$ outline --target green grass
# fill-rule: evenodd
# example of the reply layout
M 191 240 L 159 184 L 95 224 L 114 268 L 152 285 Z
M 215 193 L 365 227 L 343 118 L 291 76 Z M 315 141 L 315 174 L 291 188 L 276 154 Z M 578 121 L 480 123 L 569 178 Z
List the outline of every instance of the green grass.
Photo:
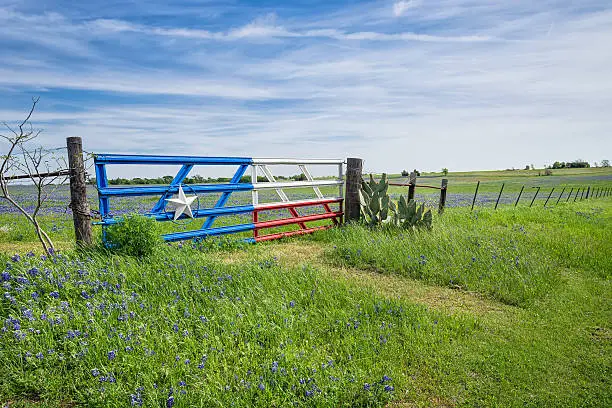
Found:
M 504 193 L 518 193 L 523 185 L 525 188 L 524 193 L 533 193 L 533 188 L 538 186 L 542 188 L 541 194 L 547 193 L 555 186 L 557 194 L 566 186 L 565 195 L 574 187 L 574 192 L 579 188 L 600 188 L 609 187 L 612 180 L 612 167 L 607 168 L 569 169 L 560 169 L 552 170 L 552 175 L 544 176 L 544 170 L 523 170 L 451 172 L 445 177 L 440 173 L 425 173 L 417 180 L 417 184 L 440 186 L 442 177 L 448 179 L 448 193 L 474 193 L 478 181 L 480 180 L 479 193 L 499 193 L 502 183 L 505 184 Z M 398 192 L 405 193 L 407 187 L 392 187 L 390 191 L 394 193 Z M 409 179 L 398 174 L 394 174 L 389 177 L 404 180 Z M 427 194 L 427 189 L 417 189 L 419 193 Z
M 519 208 L 507 208 L 496 211 L 486 210 L 471 212 L 467 209 L 455 209 L 434 220 L 434 230 L 430 231 L 406 232 L 394 229 L 371 230 L 360 226 L 334 230 L 320 237 L 335 245 L 329 256 L 337 264 L 395 274 L 470 291 L 476 291 L 508 304 L 525 306 L 553 291 L 560 284 L 562 268 L 580 268 L 597 277 L 609 278 L 612 271 L 612 234 L 608 227 L 612 221 L 612 213 L 590 205 L 581 206 L 561 205 L 551 209 Z
M 194 249 L 190 244 L 165 246 L 146 260 L 70 249 L 72 237 L 69 219 L 46 217 L 46 223 L 66 226 L 53 232 L 54 239 L 66 246 L 61 255 L 43 259 L 25 254 L 37 244 L 17 220 L 2 214 L 0 221 L 13 227 L 0 237 L 3 294 L 0 304 L 0 406 L 130 406 L 132 395 L 146 406 L 166 406 L 171 391 L 176 407 L 199 406 L 273 407 L 296 406 L 392 406 L 607 407 L 612 405 L 612 285 L 612 201 L 608 198 L 559 205 L 550 208 L 448 209 L 443 216 L 435 216 L 433 230 L 412 233 L 350 226 L 292 240 L 241 246 L 227 241 L 209 241 Z M 16 251 L 22 259 L 10 260 Z

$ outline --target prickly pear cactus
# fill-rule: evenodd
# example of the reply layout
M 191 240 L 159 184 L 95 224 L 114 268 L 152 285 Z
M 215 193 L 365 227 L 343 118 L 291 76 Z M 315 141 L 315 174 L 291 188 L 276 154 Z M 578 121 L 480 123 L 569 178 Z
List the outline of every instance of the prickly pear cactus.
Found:
M 371 174 L 368 182 L 362 179 L 362 184 L 360 192 L 361 213 L 365 223 L 371 226 L 379 226 L 385 223 L 391 223 L 406 229 L 423 228 L 431 229 L 432 225 L 432 215 L 431 210 L 425 211 L 424 203 L 417 208 L 416 202 L 413 200 L 406 201 L 405 197 L 401 195 L 397 205 L 392 201 L 387 193 L 388 189 L 388 183 L 386 174 L 383 174 L 380 181 L 376 182 Z
M 369 182 L 362 180 L 362 186 L 360 193 L 361 214 L 367 224 L 373 226 L 380 225 L 387 220 L 390 206 L 392 203 L 387 193 L 388 187 L 388 182 L 385 174 L 383 174 L 381 180 L 377 183 L 371 174 Z M 393 203 L 393 208 L 395 207 Z
M 422 203 L 417 209 L 417 205 L 414 200 L 410 200 L 407 202 L 403 196 L 401 196 L 397 206 L 397 210 L 394 214 L 394 224 L 406 229 L 423 228 L 432 229 L 432 215 L 431 210 L 425 211 L 425 207 Z

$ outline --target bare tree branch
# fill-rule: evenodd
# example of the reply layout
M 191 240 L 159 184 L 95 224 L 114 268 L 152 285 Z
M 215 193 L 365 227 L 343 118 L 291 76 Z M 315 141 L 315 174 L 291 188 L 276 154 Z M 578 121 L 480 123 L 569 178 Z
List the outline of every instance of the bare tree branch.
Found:
M 31 223 L 45 252 L 50 252 L 54 250 L 54 245 L 48 234 L 41 226 L 38 220 L 39 213 L 51 193 L 67 180 L 66 176 L 57 175 L 50 171 L 51 167 L 48 159 L 55 160 L 56 164 L 60 164 L 60 159 L 54 156 L 49 152 L 40 147 L 29 150 L 25 144 L 39 137 L 41 130 L 34 130 L 30 120 L 40 98 L 32 98 L 32 105 L 26 117 L 18 126 L 19 133 L 6 123 L 2 123 L 15 136 L 0 135 L 9 145 L 7 153 L 0 157 L 0 198 L 4 198 Z M 16 177 L 6 177 L 7 171 L 22 171 L 36 188 L 36 200 L 33 210 L 29 212 L 10 195 L 9 182 Z M 23 160 L 16 158 L 19 150 Z

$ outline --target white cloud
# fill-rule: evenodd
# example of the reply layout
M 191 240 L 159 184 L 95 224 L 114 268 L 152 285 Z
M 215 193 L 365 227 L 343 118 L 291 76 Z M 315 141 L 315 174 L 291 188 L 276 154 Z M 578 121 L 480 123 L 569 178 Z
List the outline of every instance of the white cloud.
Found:
M 413 1 L 411 0 L 401 0 L 396 2 L 395 2 L 393 6 L 393 13 L 395 17 L 399 17 L 403 15 L 408 9 L 414 6 Z

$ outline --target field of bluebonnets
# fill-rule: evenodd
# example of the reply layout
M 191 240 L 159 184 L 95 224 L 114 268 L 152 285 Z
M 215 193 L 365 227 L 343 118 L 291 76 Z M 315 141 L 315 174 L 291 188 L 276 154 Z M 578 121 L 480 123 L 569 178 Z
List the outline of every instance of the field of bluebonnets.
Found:
M 207 406 L 612 406 L 612 287 L 612 199 L 564 200 L 542 207 L 547 194 L 529 209 L 530 195 L 513 207 L 520 185 L 541 185 L 543 190 L 559 186 L 610 186 L 612 173 L 595 169 L 585 173 L 539 177 L 493 174 L 450 175 L 448 208 L 443 216 L 435 216 L 432 231 L 373 230 L 357 225 L 320 232 L 308 237 L 254 245 L 223 239 L 161 246 L 152 257 L 141 259 L 111 254 L 103 250 L 75 251 L 70 247 L 73 236 L 66 190 L 59 190 L 45 210 L 44 221 L 61 250 L 52 254 L 41 254 L 29 229 L 0 202 L 0 248 L 2 295 L 0 302 L 0 403 L 4 406 Z M 112 205 L 117 215 L 150 209 L 156 199 L 119 201 Z M 476 178 L 481 178 L 482 198 L 473 211 L 469 210 Z M 495 212 L 492 207 L 502 181 L 509 196 Z M 23 186 L 17 194 L 27 201 L 33 191 Z M 436 203 L 436 194 L 416 196 L 421 201 Z M 439 178 L 423 179 L 423 184 L 439 185 Z M 293 198 L 306 197 L 307 191 L 298 190 Z M 194 228 L 167 223 L 167 228 Z M 236 204 L 250 197 L 235 196 Z M 91 194 L 92 208 L 96 209 L 95 194 Z

